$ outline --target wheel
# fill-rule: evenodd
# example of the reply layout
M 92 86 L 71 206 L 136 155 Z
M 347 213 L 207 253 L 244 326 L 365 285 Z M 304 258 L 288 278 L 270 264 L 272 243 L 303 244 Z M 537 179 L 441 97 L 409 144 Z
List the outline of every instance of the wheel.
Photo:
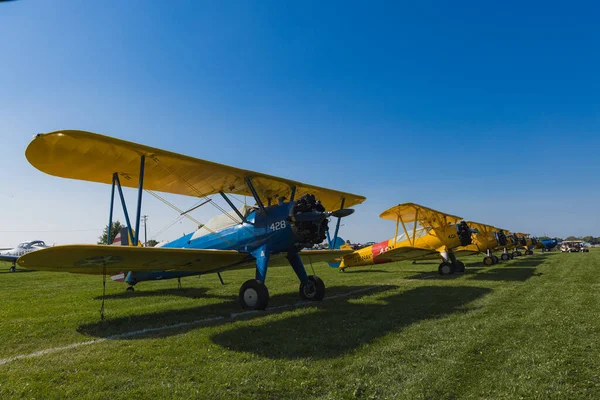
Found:
M 510 260 L 514 259 L 515 256 L 514 253 L 509 253 L 508 255 Z
M 527 250 L 525 253 L 525 255 L 533 255 L 533 251 L 531 250 Z
M 522 256 L 522 252 L 520 251 L 518 251 L 516 252 L 517 256 Z
M 517 257 L 520 255 L 518 252 L 513 252 L 512 254 L 512 258 Z
M 308 277 L 308 281 L 300 284 L 299 291 L 300 298 L 304 300 L 319 301 L 323 299 L 325 295 L 325 284 L 318 276 L 310 275 Z
M 134 287 L 132 286 L 128 286 L 126 289 L 126 291 L 130 291 L 131 292 L 135 291 Z
M 454 274 L 455 270 L 455 266 L 452 264 L 448 262 L 444 261 L 440 265 L 439 264 L 438 271 L 440 275 L 449 275 Z
M 455 272 L 462 273 L 466 272 L 465 271 L 465 264 L 462 262 L 458 260 L 457 259 L 455 266 Z
M 486 256 L 483 260 L 484 265 L 489 266 L 493 265 L 494 263 L 494 259 L 492 257 Z
M 16 272 L 16 268 L 17 267 L 13 266 L 9 268 L 9 272 Z
M 269 298 L 269 293 L 265 284 L 253 279 L 247 281 L 241 286 L 238 299 L 242 308 L 250 310 L 264 310 L 267 306 Z
M 494 265 L 495 264 L 499 263 L 499 258 L 497 256 L 493 255 L 492 257 L 494 261 Z
M 510 259 L 510 255 L 508 253 L 504 253 L 501 255 L 501 259 L 504 261 L 506 261 Z

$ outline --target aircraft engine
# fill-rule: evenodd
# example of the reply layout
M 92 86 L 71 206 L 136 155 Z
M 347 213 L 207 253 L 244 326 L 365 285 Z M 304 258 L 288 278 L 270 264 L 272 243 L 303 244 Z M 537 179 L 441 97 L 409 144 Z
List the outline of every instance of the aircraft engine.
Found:
M 496 237 L 498 245 L 502 246 L 506 246 L 508 242 L 508 240 L 504 232 L 502 231 L 500 231 L 496 233 Z
M 465 221 L 462 221 L 456 225 L 457 232 L 461 245 L 462 246 L 466 246 L 471 244 L 472 242 L 472 232 L 471 230 Z
M 342 218 L 350 215 L 355 211 L 352 209 L 341 209 L 331 212 L 326 212 L 324 206 L 311 194 L 306 194 L 297 200 L 290 210 L 290 214 L 287 218 L 297 241 L 295 244 L 298 248 L 311 247 L 324 241 L 328 230 L 328 217 Z
M 291 210 L 288 219 L 297 241 L 297 246 L 302 248 L 307 247 L 311 247 L 316 244 L 322 243 L 325 240 L 328 229 L 328 216 L 323 205 L 316 199 L 314 195 L 307 194 L 296 200 Z

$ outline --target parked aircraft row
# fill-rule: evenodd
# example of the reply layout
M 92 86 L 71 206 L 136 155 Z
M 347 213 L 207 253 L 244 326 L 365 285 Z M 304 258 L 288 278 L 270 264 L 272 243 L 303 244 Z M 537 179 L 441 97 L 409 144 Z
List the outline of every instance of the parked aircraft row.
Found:
M 112 193 L 109 217 L 109 228 L 112 224 L 116 192 L 124 211 L 130 243 L 139 243 L 138 235 L 144 189 L 201 198 L 207 203 L 215 203 L 210 196 L 219 195 L 232 208 L 215 217 L 196 231 L 157 247 L 90 245 L 67 245 L 48 247 L 18 255 L 17 264 L 27 269 L 106 275 L 121 275 L 131 289 L 141 281 L 174 278 L 218 272 L 229 269 L 254 268 L 255 276 L 240 287 L 238 300 L 244 309 L 263 309 L 268 305 L 269 294 L 266 284 L 268 267 L 289 264 L 300 281 L 299 294 L 302 299 L 316 301 L 325 297 L 325 284 L 317 275 L 308 275 L 304 264 L 325 261 L 342 270 L 359 266 L 406 259 L 440 258 L 439 272 L 444 275 L 464 271 L 464 264 L 456 258 L 457 254 L 483 253 L 486 266 L 517 255 L 522 251 L 529 253 L 536 242 L 527 235 L 515 234 L 487 225 L 464 221 L 459 217 L 441 212 L 413 203 L 400 204 L 383 212 L 380 217 L 396 222 L 396 233 L 392 239 L 355 251 L 344 246 L 344 241 L 338 236 L 341 218 L 349 216 L 354 210 L 348 208 L 362 203 L 366 197 L 215 163 L 85 131 L 65 130 L 37 135 L 26 149 L 26 158 L 36 168 L 50 175 L 79 180 L 110 184 Z M 136 217 L 131 218 L 122 192 L 123 187 L 137 188 Z M 229 195 L 240 195 L 254 198 L 255 206 L 235 207 Z M 324 242 L 328 242 L 329 250 L 306 250 Z

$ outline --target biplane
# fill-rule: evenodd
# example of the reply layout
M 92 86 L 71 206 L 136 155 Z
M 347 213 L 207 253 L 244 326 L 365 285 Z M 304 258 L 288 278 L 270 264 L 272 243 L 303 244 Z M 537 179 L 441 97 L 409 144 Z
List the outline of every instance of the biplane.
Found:
M 543 239 L 538 241 L 538 246 L 541 246 L 542 250 L 542 252 L 550 251 L 558 247 L 558 241 L 557 237 L 552 239 Z
M 383 212 L 379 218 L 396 221 L 396 232 L 394 238 L 355 251 L 331 263 L 330 266 L 338 268 L 343 271 L 348 268 L 406 260 L 443 259 L 438 268 L 440 275 L 448 275 L 457 272 L 464 272 L 464 263 L 456 259 L 452 249 L 471 244 L 473 230 L 459 217 L 438 211 L 413 203 L 404 203 L 393 207 Z M 399 226 L 402 226 L 403 233 L 399 234 Z
M 218 226 L 206 226 L 159 247 L 92 245 L 75 245 L 57 246 L 27 254 L 19 258 L 18 264 L 28 269 L 104 275 L 129 271 L 126 280 L 130 287 L 143 280 L 178 278 L 184 276 L 215 273 L 228 269 L 254 268 L 256 277 L 245 282 L 239 290 L 239 302 L 244 309 L 265 309 L 270 297 L 265 284 L 269 265 L 290 265 L 300 281 L 299 296 L 306 300 L 321 300 L 325 294 L 325 285 L 319 277 L 307 274 L 304 262 L 326 261 L 348 254 L 350 250 L 303 250 L 328 239 L 331 244 L 336 243 L 341 219 L 354 211 L 347 208 L 362 203 L 365 197 L 220 164 L 85 131 L 65 130 L 37 135 L 26 149 L 26 157 L 34 167 L 48 174 L 65 178 L 110 184 L 111 191 L 108 227 L 112 226 L 116 190 L 119 196 L 132 243 L 138 243 L 143 189 L 206 199 L 224 212 Z M 136 215 L 132 225 L 123 194 L 123 187 L 137 188 Z M 236 208 L 229 195 L 251 196 L 257 204 L 253 207 Z M 231 212 L 224 211 L 210 196 L 221 196 L 231 208 Z M 334 236 L 330 235 L 328 224 L 330 217 L 337 218 Z
M 473 241 L 470 245 L 458 247 L 455 251 L 455 255 L 471 255 L 483 253 L 484 255 L 483 264 L 487 266 L 493 265 L 499 262 L 499 258 L 492 252 L 499 247 L 508 245 L 506 236 L 502 230 L 492 226 L 470 221 L 466 221 L 467 225 L 478 231 L 473 236 Z
M 534 237 L 533 239 L 530 234 L 524 233 L 518 233 L 516 234 L 519 239 L 519 243 L 521 247 L 521 248 L 525 250 L 524 253 L 526 255 L 532 255 L 534 254 L 533 249 L 535 245 L 537 242 Z
M 501 259 L 507 261 L 505 260 L 510 260 L 522 255 L 522 254 L 518 249 L 520 245 L 520 240 L 516 233 L 512 233 L 506 230 L 502 232 L 504 232 L 506 236 L 507 240 L 507 244 L 504 246 L 499 246 L 499 249 L 502 250 Z

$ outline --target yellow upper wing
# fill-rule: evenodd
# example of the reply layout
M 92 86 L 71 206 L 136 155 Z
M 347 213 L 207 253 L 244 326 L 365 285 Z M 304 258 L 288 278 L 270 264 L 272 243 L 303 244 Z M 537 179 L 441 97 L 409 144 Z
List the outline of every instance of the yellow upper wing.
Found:
M 315 195 L 329 211 L 341 208 L 342 199 L 345 199 L 344 207 L 350 207 L 363 202 L 365 197 L 306 184 L 295 181 L 228 166 L 134 143 L 89 132 L 73 130 L 66 130 L 37 135 L 27 148 L 26 156 L 30 163 L 42 172 L 61 177 L 110 184 L 113 173 L 118 172 L 122 186 L 138 187 L 140 156 L 145 155 L 144 189 L 197 197 L 223 192 L 249 196 L 253 195 L 244 180 L 250 178 L 262 201 L 267 205 L 268 199 L 277 200 L 281 195 L 289 199 L 292 187 L 296 187 L 296 198 L 308 193 Z
M 413 203 L 403 203 L 389 209 L 380 214 L 380 218 L 396 221 L 401 221 L 405 223 L 411 223 L 416 222 L 425 227 L 445 226 L 451 223 L 457 223 L 463 219 L 460 217 L 448 214 L 426 207 Z
M 112 273 L 126 271 L 172 271 L 209 272 L 223 269 L 250 268 L 255 267 L 255 260 L 250 254 L 231 250 L 178 249 L 174 248 L 164 248 L 98 245 L 67 245 L 52 247 L 25 254 L 18 259 L 18 264 L 26 269 L 92 274 Z M 322 250 L 320 251 L 304 251 L 299 253 L 304 262 L 314 262 L 328 261 L 352 252 L 348 250 Z M 270 266 L 289 265 L 284 254 L 278 254 L 271 257 Z
M 499 230 L 499 229 L 494 227 L 494 226 L 489 225 L 475 222 L 471 221 L 467 221 L 467 225 L 472 228 L 476 229 L 481 233 L 495 232 Z

